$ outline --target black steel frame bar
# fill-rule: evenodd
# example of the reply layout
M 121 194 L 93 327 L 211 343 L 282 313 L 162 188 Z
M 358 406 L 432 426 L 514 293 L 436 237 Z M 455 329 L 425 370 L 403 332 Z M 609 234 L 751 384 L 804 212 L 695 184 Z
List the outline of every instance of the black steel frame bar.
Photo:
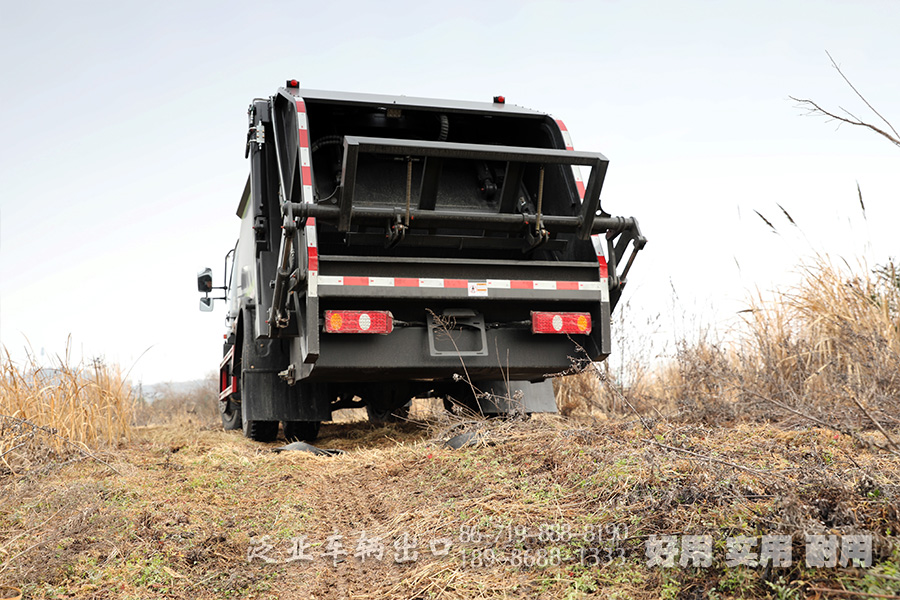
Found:
M 468 224 L 475 225 L 482 229 L 498 231 L 516 231 L 534 222 L 536 215 L 530 214 L 509 214 L 476 212 L 438 211 L 411 209 L 410 227 L 431 228 L 444 226 L 450 227 Z M 285 210 L 289 204 L 294 216 L 300 219 L 302 225 L 307 218 L 315 218 L 324 222 L 338 223 L 344 215 L 343 207 L 328 205 L 313 205 L 302 203 L 285 203 Z M 380 223 L 405 215 L 405 209 L 386 207 L 351 207 L 349 214 L 354 222 L 365 223 Z M 631 217 L 594 217 L 588 232 L 597 233 L 610 231 L 618 232 L 634 228 L 636 221 Z M 543 227 L 552 232 L 573 232 L 582 228 L 583 220 L 582 216 L 564 216 L 544 215 L 541 220 Z
M 517 181 L 521 176 L 521 166 L 516 168 L 511 165 L 525 163 L 575 165 L 592 167 L 582 206 L 582 215 L 575 229 L 580 239 L 588 239 L 595 228 L 586 226 L 599 208 L 599 197 L 609 162 L 601 153 L 553 149 L 410 140 L 353 136 L 345 136 L 344 141 L 344 150 L 339 208 L 338 230 L 344 232 L 349 231 L 351 218 L 359 214 L 353 207 L 359 153 L 383 154 L 424 157 L 431 160 L 431 168 L 426 168 L 419 208 L 427 210 L 432 208 L 436 199 L 441 159 L 448 158 L 506 161 L 510 164 L 512 179 Z M 501 212 L 511 211 L 517 189 L 511 185 L 505 186 L 501 193 Z M 549 222 L 551 218 L 542 216 L 542 221 Z M 486 215 L 480 214 L 476 218 L 481 221 Z

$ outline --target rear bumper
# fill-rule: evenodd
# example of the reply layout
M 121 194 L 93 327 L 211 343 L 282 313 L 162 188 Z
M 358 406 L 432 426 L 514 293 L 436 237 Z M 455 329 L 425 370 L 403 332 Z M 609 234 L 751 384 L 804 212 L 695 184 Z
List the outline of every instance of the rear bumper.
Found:
M 456 375 L 465 376 L 471 381 L 512 379 L 535 381 L 560 373 L 571 367 L 574 359 L 585 358 L 579 346 L 594 360 L 603 360 L 608 353 L 602 352 L 593 335 L 535 335 L 524 329 L 486 330 L 486 355 L 451 355 L 433 356 L 430 351 L 427 327 L 398 327 L 389 335 L 337 334 L 323 333 L 320 338 L 320 355 L 308 378 L 311 381 L 331 381 L 450 380 Z
M 570 368 L 574 361 L 603 360 L 611 353 L 609 285 L 595 262 L 472 260 L 457 263 L 449 259 L 341 256 L 321 256 L 315 281 L 308 281 L 310 294 L 298 299 L 297 309 L 302 325 L 291 345 L 291 358 L 298 380 L 329 382 L 427 380 L 450 380 L 456 375 L 467 376 L 469 380 L 518 380 L 539 381 Z M 386 335 L 324 332 L 325 310 L 370 311 L 390 311 L 394 318 L 394 330 Z M 589 312 L 593 329 L 588 335 L 532 334 L 530 326 L 531 311 Z M 435 315 L 442 315 L 474 313 L 482 329 L 457 349 L 455 342 L 436 343 Z

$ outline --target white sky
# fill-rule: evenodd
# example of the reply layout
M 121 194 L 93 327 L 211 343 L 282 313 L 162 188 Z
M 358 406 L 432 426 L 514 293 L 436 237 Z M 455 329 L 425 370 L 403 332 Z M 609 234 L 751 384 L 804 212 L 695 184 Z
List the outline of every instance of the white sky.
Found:
M 900 150 L 870 133 L 802 116 L 787 95 L 807 97 L 871 117 L 829 64 L 826 49 L 877 108 L 900 127 L 900 2 L 787 1 L 501 2 L 182 2 L 177 5 L 130 2 L 0 2 L 0 122 L 7 141 L 0 147 L 0 343 L 19 361 L 27 344 L 48 358 L 63 351 L 71 333 L 75 358 L 100 356 L 123 365 L 146 383 L 199 378 L 218 367 L 224 321 L 224 305 L 211 314 L 197 312 L 196 270 L 210 265 L 220 285 L 222 258 L 239 233 L 235 209 L 249 167 L 243 157 L 247 108 L 252 98 L 270 96 L 287 78 L 298 78 L 304 87 L 469 100 L 505 95 L 508 102 L 550 112 L 565 121 L 578 149 L 604 152 L 612 161 L 602 199 L 608 212 L 637 216 L 650 241 L 634 267 L 627 294 L 641 310 L 678 322 L 727 323 L 752 289 L 787 283 L 799 257 L 816 249 L 877 261 L 896 254 Z M 775 203 L 781 203 L 801 225 L 808 242 L 791 230 Z M 865 196 L 869 220 L 863 221 L 855 195 L 858 180 Z M 774 222 L 785 235 L 772 234 L 753 212 L 756 208 Z

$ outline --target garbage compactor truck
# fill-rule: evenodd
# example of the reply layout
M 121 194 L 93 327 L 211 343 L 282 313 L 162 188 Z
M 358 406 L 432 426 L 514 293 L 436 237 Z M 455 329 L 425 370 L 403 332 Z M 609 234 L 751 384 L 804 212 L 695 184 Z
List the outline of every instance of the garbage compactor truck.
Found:
M 574 151 L 565 125 L 547 114 L 506 103 L 502 96 L 490 102 L 468 102 L 302 89 L 293 79 L 271 97 L 252 101 L 245 150 L 251 169 L 236 212 L 241 220 L 238 244 L 226 257 L 224 285 L 214 287 L 210 268 L 200 272 L 201 310 L 212 310 L 212 290 L 222 290 L 228 309 L 219 398 L 223 425 L 258 441 L 274 441 L 281 422 L 287 439 L 312 440 L 334 409 L 365 405 L 372 419 L 401 413 L 412 397 L 449 398 L 484 413 L 555 411 L 551 377 L 571 367 L 573 359 L 601 361 L 611 353 L 610 318 L 635 257 L 645 242 L 635 218 L 610 216 L 600 208 L 600 193 L 609 162 L 601 153 Z M 580 176 L 580 166 L 591 169 L 585 184 Z

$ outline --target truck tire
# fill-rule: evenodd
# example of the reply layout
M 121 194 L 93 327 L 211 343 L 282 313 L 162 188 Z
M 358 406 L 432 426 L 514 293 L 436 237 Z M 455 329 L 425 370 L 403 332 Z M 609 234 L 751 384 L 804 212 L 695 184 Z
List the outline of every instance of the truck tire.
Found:
M 377 424 L 400 422 L 407 420 L 413 394 L 409 384 L 405 382 L 393 382 L 384 384 L 371 384 L 362 392 L 362 397 L 366 404 L 367 415 L 370 422 Z
M 224 400 L 217 400 L 223 427 L 224 430 L 236 430 L 241 428 L 242 424 L 240 386 L 240 355 L 238 355 L 236 365 L 237 369 L 237 373 L 231 372 L 232 377 L 236 379 L 236 391 L 232 391 Z M 234 347 L 234 334 L 230 333 L 223 346 L 223 357 L 229 356 L 228 354 Z
M 410 405 L 409 404 L 392 409 L 385 409 L 371 405 L 366 406 L 367 415 L 370 423 L 377 424 L 403 422 L 408 420 Z
M 219 401 L 219 405 L 223 427 L 224 430 L 236 430 L 242 428 L 242 413 L 240 404 L 231 399 L 223 401 Z
M 284 438 L 289 442 L 297 441 L 312 442 L 318 437 L 321 423 L 318 421 L 283 421 Z
M 248 438 L 258 442 L 272 442 L 276 440 L 278 432 L 279 421 L 251 421 L 243 420 L 243 433 Z

